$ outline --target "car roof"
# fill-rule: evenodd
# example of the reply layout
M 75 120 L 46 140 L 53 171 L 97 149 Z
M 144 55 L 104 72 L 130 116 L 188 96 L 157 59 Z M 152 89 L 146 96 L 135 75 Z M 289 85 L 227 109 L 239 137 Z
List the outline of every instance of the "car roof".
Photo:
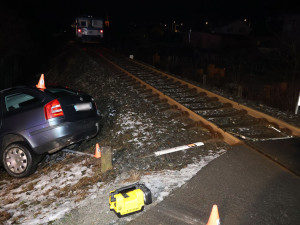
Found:
M 35 90 L 41 90 L 35 86 L 31 86 L 21 85 L 19 86 L 10 87 L 5 89 L 0 90 L 0 93 L 4 93 L 12 90 L 33 90 L 37 91 Z M 73 90 L 72 89 L 65 87 L 58 86 L 56 85 L 51 86 L 53 85 L 49 86 L 46 87 L 50 88 L 54 88 L 67 89 Z
M 0 90 L 0 93 L 4 93 L 12 90 L 23 90 L 21 89 L 26 90 L 36 90 L 38 89 L 34 86 L 14 86 L 16 87 L 5 88 L 7 89 Z
M 47 86 L 46 91 L 43 91 L 38 88 L 35 86 L 27 86 L 23 85 L 21 86 L 17 86 L 8 88 L 1 90 L 0 91 L 0 95 L 4 95 L 6 93 L 12 91 L 31 91 L 35 92 L 40 95 L 47 96 L 55 97 L 52 92 L 47 91 L 47 88 L 52 88 L 67 89 L 76 93 L 84 94 L 83 92 L 76 90 L 71 89 L 67 87 L 65 87 L 54 85 Z

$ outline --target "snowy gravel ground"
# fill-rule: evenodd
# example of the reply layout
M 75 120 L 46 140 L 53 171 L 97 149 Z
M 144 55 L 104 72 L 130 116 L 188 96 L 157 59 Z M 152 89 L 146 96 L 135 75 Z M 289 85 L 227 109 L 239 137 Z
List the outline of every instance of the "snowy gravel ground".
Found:
M 161 111 L 160 105 L 155 105 L 134 87 L 130 86 L 124 81 L 119 78 L 119 74 L 104 65 L 93 60 L 84 53 L 73 49 L 60 56 L 45 76 L 46 84 L 56 83 L 86 92 L 94 97 L 103 117 L 102 124 L 102 129 L 98 136 L 77 146 L 73 150 L 93 154 L 96 142 L 103 146 L 109 146 L 112 150 L 112 156 L 113 170 L 104 173 L 100 172 L 100 160 L 87 156 L 74 154 L 62 151 L 49 155 L 40 163 L 37 171 L 30 177 L 19 179 L 12 179 L 0 168 L 0 224 L 124 224 L 140 215 L 142 212 L 118 219 L 114 212 L 109 210 L 108 196 L 110 191 L 137 182 L 142 182 L 152 191 L 153 203 L 145 207 L 145 211 L 154 206 L 161 201 L 175 189 L 181 186 L 195 175 L 200 169 L 211 161 L 227 151 L 231 147 L 221 141 L 208 143 L 202 146 L 183 151 L 157 157 L 145 157 L 157 151 L 174 147 L 211 139 L 210 131 L 200 127 L 189 128 L 191 121 L 181 117 L 172 110 Z
M 92 170 L 83 164 L 83 162 L 69 164 L 67 166 L 46 172 L 45 174 L 41 173 L 33 179 L 28 178 L 22 179 L 23 183 L 18 183 L 18 180 L 4 181 L 2 182 L 0 187 L 1 193 L 0 197 L 1 199 L 1 209 L 13 215 L 6 223 L 36 224 L 42 223 L 53 220 L 62 216 L 70 207 L 70 205 L 75 204 L 77 199 L 76 194 L 70 198 L 67 196 L 60 196 L 60 190 L 66 187 L 75 185 L 79 180 L 92 174 Z
M 125 224 L 134 219 L 141 214 L 134 214 L 127 217 L 118 218 L 115 213 L 109 210 L 108 199 L 108 193 L 112 190 L 131 184 L 133 182 L 126 182 L 127 179 L 131 177 L 131 174 L 123 173 L 113 182 L 105 185 L 101 188 L 96 189 L 96 191 L 86 199 L 80 203 L 80 207 L 76 207 L 73 211 L 60 220 L 55 222 L 54 224 L 87 224 L 112 224 Z M 225 152 L 225 150 L 221 150 L 217 153 L 212 153 L 201 160 L 188 165 L 187 167 L 180 170 L 165 170 L 154 172 L 141 176 L 137 181 L 146 185 L 151 191 L 153 203 L 149 205 L 145 206 L 144 212 L 153 207 L 171 193 L 175 189 L 180 187 L 195 175 L 202 168 L 214 159 Z
M 114 212 L 109 210 L 108 196 L 110 191 L 137 182 L 143 182 L 152 191 L 153 203 L 144 207 L 146 211 L 155 205 L 194 176 L 203 167 L 216 158 L 230 150 L 230 146 L 220 140 L 206 142 L 212 139 L 210 132 L 204 128 L 198 127 L 190 127 L 191 121 L 183 117 L 178 116 L 174 110 L 166 110 L 162 111 L 163 105 L 153 104 L 150 99 L 145 100 L 145 94 L 134 87 L 127 85 L 126 81 L 121 79 L 119 74 L 102 63 L 92 59 L 84 52 L 79 51 L 75 48 L 70 48 L 59 56 L 54 62 L 50 70 L 45 74 L 46 84 L 55 83 L 86 92 L 94 97 L 102 116 L 102 130 L 96 137 L 77 146 L 72 150 L 93 154 L 96 142 L 101 146 L 109 146 L 112 150 L 113 170 L 101 174 L 99 160 L 88 156 L 74 154 L 62 151 L 49 155 L 40 163 L 37 171 L 31 177 L 20 179 L 14 179 L 10 177 L 0 167 L 0 224 L 104 224 L 124 224 L 142 214 L 142 212 L 121 218 L 117 217 Z M 187 150 L 157 157 L 145 157 L 157 151 L 200 141 L 205 142 L 204 146 L 192 148 Z M 284 113 L 278 113 L 285 118 L 290 117 Z
M 1 197 L 1 203 L 5 205 L 0 210 L 5 210 L 14 215 L 10 219 L 6 220 L 4 224 L 13 224 L 17 223 L 24 224 L 46 224 L 52 220 L 51 224 L 125 224 L 140 214 L 132 215 L 128 217 L 118 218 L 113 212 L 109 210 L 108 199 L 109 191 L 131 184 L 129 181 L 139 182 L 143 183 L 150 189 L 152 194 L 153 204 L 146 206 L 145 211 L 156 204 L 161 201 L 175 189 L 181 186 L 190 179 L 203 167 L 217 157 L 225 152 L 225 150 L 221 150 L 216 153 L 212 152 L 200 160 L 195 160 L 195 162 L 180 170 L 170 170 L 154 171 L 139 177 L 137 180 L 132 180 L 132 174 L 125 172 L 121 174 L 113 181 L 108 183 L 104 183 L 100 181 L 95 184 L 86 187 L 87 194 L 84 199 L 78 201 L 77 195 L 71 196 L 60 196 L 60 189 L 73 185 L 83 178 L 90 176 L 93 171 L 80 163 L 73 164 L 68 167 L 53 171 L 45 175 L 41 175 L 29 182 L 26 182 L 18 187 L 9 191 L 7 195 Z M 4 182 L 0 187 L 2 191 L 6 191 L 5 186 L 10 186 Z

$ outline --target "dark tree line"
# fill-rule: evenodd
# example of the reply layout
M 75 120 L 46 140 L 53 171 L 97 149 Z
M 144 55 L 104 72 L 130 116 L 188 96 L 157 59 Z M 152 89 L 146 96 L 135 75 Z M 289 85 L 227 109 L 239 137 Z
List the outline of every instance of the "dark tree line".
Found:
M 17 13 L 2 7 L 0 9 L 0 69 L 0 88 L 2 89 L 10 86 L 15 83 L 19 79 L 21 79 L 25 72 L 28 64 L 28 61 L 31 57 L 33 53 L 32 50 L 33 43 L 25 20 L 19 17 Z

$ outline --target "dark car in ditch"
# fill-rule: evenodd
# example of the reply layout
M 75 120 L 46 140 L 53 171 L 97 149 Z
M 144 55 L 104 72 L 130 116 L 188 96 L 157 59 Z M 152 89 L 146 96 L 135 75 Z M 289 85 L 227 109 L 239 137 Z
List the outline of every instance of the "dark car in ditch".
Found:
M 32 174 L 36 169 L 43 156 L 48 153 L 53 153 L 67 146 L 96 136 L 99 130 L 100 113 L 93 98 L 87 94 L 66 88 L 56 87 L 48 87 L 45 89 L 41 89 L 34 87 L 19 86 L 0 91 L 0 163 L 11 176 L 20 178 Z

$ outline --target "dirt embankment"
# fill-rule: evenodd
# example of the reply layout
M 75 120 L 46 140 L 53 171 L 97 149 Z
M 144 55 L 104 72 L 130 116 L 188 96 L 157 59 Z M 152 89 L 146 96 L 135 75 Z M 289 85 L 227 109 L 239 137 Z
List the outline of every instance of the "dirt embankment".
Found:
M 93 59 L 84 51 L 75 47 L 70 47 L 54 59 L 48 72 L 45 72 L 45 85 L 55 84 L 86 92 L 94 97 L 102 116 L 102 129 L 96 137 L 75 147 L 74 150 L 94 154 L 96 142 L 103 146 L 109 146 L 112 150 L 112 156 L 113 170 L 102 174 L 99 160 L 86 156 L 72 154 L 61 151 L 46 157 L 40 164 L 36 173 L 27 178 L 19 179 L 10 178 L 2 169 L 0 173 L 0 201 L 5 204 L 0 206 L 0 223 L 10 224 L 15 223 L 29 224 L 34 223 L 45 223 L 56 220 L 55 224 L 124 224 L 135 217 L 119 219 L 108 207 L 108 195 L 109 191 L 133 182 L 142 181 L 151 189 L 153 196 L 153 203 L 149 207 L 160 201 L 174 189 L 179 187 L 210 161 L 231 148 L 223 142 L 213 142 L 190 150 L 157 157 L 145 157 L 156 151 L 200 141 L 210 140 L 211 136 L 209 131 L 200 127 L 192 128 L 188 126 L 192 123 L 188 119 L 181 117 L 173 110 L 162 111 L 164 104 L 153 104 L 150 97 L 147 101 L 142 91 L 127 84 L 125 80 L 120 79 L 119 74 L 104 63 Z M 101 211 L 93 210 L 97 207 L 101 207 Z M 190 164 L 197 165 L 189 168 Z
M 112 150 L 112 156 L 113 170 L 105 173 L 101 173 L 99 160 L 86 156 L 70 154 L 62 151 L 48 156 L 42 161 L 36 173 L 30 177 L 21 179 L 10 178 L 1 168 L 0 173 L 0 202 L 4 203 L 0 208 L 0 223 L 10 224 L 15 223 L 29 224 L 50 222 L 54 224 L 125 224 L 140 214 L 124 218 L 118 218 L 108 207 L 108 195 L 109 191 L 137 181 L 145 182 L 152 192 L 154 203 L 147 207 L 152 207 L 175 189 L 179 187 L 190 179 L 195 173 L 212 160 L 231 148 L 221 141 L 207 143 L 203 146 L 184 151 L 157 157 L 145 157 L 156 151 L 200 141 L 205 141 L 213 138 L 207 129 L 199 127 L 191 127 L 191 121 L 181 116 L 173 110 L 162 110 L 166 105 L 153 103 L 151 98 L 145 98 L 145 93 L 129 85 L 121 78 L 119 73 L 113 70 L 104 63 L 92 58 L 83 50 L 75 46 L 71 46 L 54 59 L 48 72 L 45 72 L 46 85 L 57 84 L 86 92 L 94 97 L 102 116 L 102 129 L 96 137 L 75 147 L 74 150 L 94 154 L 96 142 L 103 146 L 109 146 Z M 266 107 L 260 107 L 288 119 L 299 119 Z M 217 90 L 222 94 L 226 96 L 221 90 Z M 196 165 L 192 170 L 190 165 Z M 227 98 L 234 98 L 227 94 Z

